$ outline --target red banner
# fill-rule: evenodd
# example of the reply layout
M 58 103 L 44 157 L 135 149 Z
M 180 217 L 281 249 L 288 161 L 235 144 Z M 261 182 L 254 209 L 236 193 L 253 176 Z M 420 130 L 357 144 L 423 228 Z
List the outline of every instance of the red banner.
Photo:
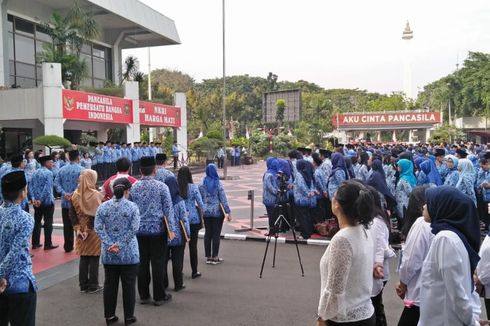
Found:
M 442 123 L 441 112 L 401 112 L 399 113 L 377 113 L 355 114 L 348 114 L 350 113 L 335 115 L 332 118 L 332 124 L 335 128 L 338 127 L 370 126 L 397 125 L 430 125 Z
M 140 125 L 155 126 L 181 127 L 181 118 L 180 109 L 181 108 L 162 104 L 140 101 Z
M 114 123 L 129 124 L 133 122 L 132 107 L 132 100 L 115 97 L 70 90 L 62 90 L 63 104 L 63 118 L 71 120 L 77 120 L 103 122 Z

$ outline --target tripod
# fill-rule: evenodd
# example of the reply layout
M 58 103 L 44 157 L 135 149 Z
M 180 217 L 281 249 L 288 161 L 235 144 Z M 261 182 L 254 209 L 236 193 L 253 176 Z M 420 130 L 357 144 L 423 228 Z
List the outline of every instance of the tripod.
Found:
M 285 216 L 284 212 L 287 208 L 288 204 L 277 204 L 275 208 L 279 210 L 279 214 L 272 227 L 269 231 L 269 233 L 266 239 L 266 246 L 264 254 L 259 278 L 262 278 L 263 271 L 270 242 L 272 237 L 276 238 L 275 239 L 273 258 L 273 263 L 272 267 L 275 268 L 276 254 L 277 244 L 277 240 L 279 236 L 279 232 L 282 228 L 284 223 L 288 224 L 287 225 L 292 231 L 297 253 L 302 275 L 300 276 L 304 277 L 304 271 L 300 254 L 296 234 L 294 228 Z

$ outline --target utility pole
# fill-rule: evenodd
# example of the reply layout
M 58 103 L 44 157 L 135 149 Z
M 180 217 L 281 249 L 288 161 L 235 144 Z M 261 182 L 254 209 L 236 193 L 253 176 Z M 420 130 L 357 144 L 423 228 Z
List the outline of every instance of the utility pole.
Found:
M 226 141 L 227 137 L 226 116 L 226 106 L 225 102 L 226 98 L 226 67 L 225 44 L 225 0 L 222 0 L 222 55 L 223 63 L 222 61 L 223 69 L 223 92 L 222 96 L 223 96 L 222 100 L 223 110 L 223 132 L 225 145 L 224 143 L 224 149 L 225 155 L 223 165 L 223 178 L 226 179 L 227 177 L 227 160 Z

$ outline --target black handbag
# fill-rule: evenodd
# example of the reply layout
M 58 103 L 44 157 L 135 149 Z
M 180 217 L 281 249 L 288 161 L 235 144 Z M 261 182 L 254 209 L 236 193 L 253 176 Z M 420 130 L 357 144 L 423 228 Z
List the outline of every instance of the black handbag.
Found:
M 198 213 L 199 219 L 199 230 L 203 228 L 204 224 L 203 226 L 203 218 L 204 218 L 202 209 L 198 206 L 196 204 L 197 215 Z

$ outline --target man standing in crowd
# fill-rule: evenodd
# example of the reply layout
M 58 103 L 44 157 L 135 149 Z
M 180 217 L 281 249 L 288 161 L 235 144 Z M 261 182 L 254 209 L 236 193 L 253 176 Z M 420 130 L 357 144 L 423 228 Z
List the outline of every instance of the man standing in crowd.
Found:
M 103 156 L 103 149 L 104 143 L 100 141 L 95 149 L 95 158 L 97 163 L 94 167 L 95 171 L 96 171 L 98 176 L 98 180 L 102 180 L 103 174 L 103 167 L 104 163 Z
M 141 171 L 142 177 L 139 182 L 135 183 L 130 192 L 130 199 L 139 207 L 140 213 L 140 227 L 137 234 L 140 256 L 140 262 L 138 278 L 138 289 L 141 301 L 141 304 L 147 304 L 151 302 L 149 286 L 151 280 L 153 284 L 153 301 L 154 305 L 159 306 L 170 300 L 173 297 L 165 291 L 164 279 L 166 271 L 165 264 L 167 252 L 167 240 L 174 238 L 176 230 L 172 228 L 179 223 L 175 219 L 172 201 L 168 187 L 163 183 L 154 179 L 156 162 L 154 157 L 145 156 L 141 158 Z M 150 263 L 151 265 L 152 274 L 150 278 Z M 166 228 L 170 226 L 170 230 Z
M 165 163 L 167 159 L 167 158 L 166 154 L 162 153 L 156 155 L 156 172 L 155 179 L 164 183 L 165 183 L 166 179 L 170 177 L 175 177 L 175 176 L 172 172 L 165 168 Z
M 174 139 L 172 146 L 172 153 L 174 165 L 174 170 L 177 169 L 179 153 L 180 152 L 178 148 L 177 142 Z
M 109 174 L 105 177 L 107 178 L 116 173 L 116 165 L 115 167 L 116 162 L 120 156 L 120 152 L 118 143 L 114 143 L 111 149 L 111 162 Z
M 71 206 L 71 196 L 76 189 L 78 184 L 78 179 L 83 168 L 79 164 L 80 157 L 78 150 L 71 150 L 69 153 L 70 164 L 66 165 L 60 169 L 56 178 L 55 179 L 55 185 L 57 192 L 61 194 L 62 198 L 62 215 L 64 239 L 64 248 L 65 252 L 70 252 L 73 250 L 74 242 L 74 232 L 71 220 L 69 216 L 69 210 Z
M 234 147 L 233 156 L 234 162 L 234 166 L 239 166 L 240 164 L 240 159 L 241 153 L 240 149 L 238 145 L 235 145 Z
M 6 165 L 5 169 L 3 169 L 0 175 L 0 179 L 6 174 L 11 172 L 18 171 L 23 171 L 25 167 L 25 162 L 22 155 L 15 155 L 10 158 L 9 163 L 11 164 Z M 27 212 L 29 213 L 29 204 L 28 197 L 26 197 L 21 204 L 22 209 Z
M 104 201 L 112 199 L 113 195 L 113 185 L 116 180 L 120 178 L 126 178 L 133 184 L 137 182 L 137 179 L 129 175 L 129 172 L 131 167 L 131 163 L 128 158 L 122 157 L 116 161 L 116 165 L 117 173 L 107 179 L 104 183 L 102 187 L 102 193 L 104 196 Z
M 223 168 L 225 156 L 225 153 L 223 147 L 224 146 L 220 146 L 217 152 L 218 166 L 218 168 Z
M 103 167 L 102 180 L 106 179 L 111 175 L 110 171 L 112 158 L 112 149 L 111 147 L 112 145 L 110 141 L 107 141 L 104 147 L 103 148 Z
M 27 182 L 23 171 L 17 171 L 6 174 L 1 180 L 2 192 L 5 203 L 0 208 L 0 325 L 12 325 L 35 326 L 37 284 L 32 271 L 32 263 L 29 251 L 29 242 L 33 229 L 33 221 L 31 215 L 21 209 L 20 204 L 27 196 Z
M 42 247 L 40 241 L 41 225 L 41 221 L 44 220 L 44 250 L 49 250 L 57 248 L 59 245 L 53 245 L 52 242 L 53 218 L 55 206 L 53 191 L 53 175 L 52 171 L 53 163 L 52 159 L 50 155 L 46 155 L 39 158 L 40 163 L 42 167 L 35 172 L 32 177 L 29 190 L 34 209 L 34 230 L 32 236 L 32 249 L 36 249 Z
M 436 166 L 442 180 L 444 182 L 447 172 L 447 167 L 444 161 L 445 155 L 445 149 L 441 148 L 436 148 L 435 151 L 434 155 L 436 160 L 435 161 Z

